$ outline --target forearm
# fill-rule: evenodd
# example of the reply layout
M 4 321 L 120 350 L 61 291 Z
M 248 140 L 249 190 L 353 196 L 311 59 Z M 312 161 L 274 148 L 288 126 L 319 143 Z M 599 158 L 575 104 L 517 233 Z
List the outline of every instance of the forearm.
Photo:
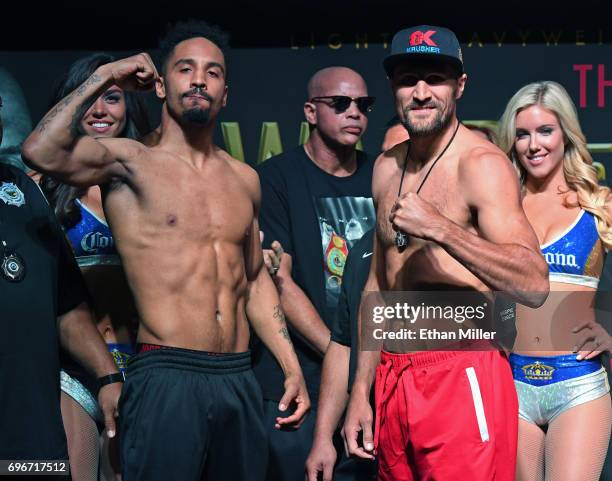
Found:
M 297 374 L 301 375 L 301 369 L 290 338 L 277 290 L 266 270 L 262 268 L 255 280 L 249 283 L 246 311 L 249 322 L 258 336 L 275 357 L 286 377 Z
M 357 367 L 353 384 L 351 388 L 351 396 L 362 396 L 368 403 L 371 387 L 375 377 L 376 368 L 380 360 L 380 354 L 382 347 L 382 341 L 368 339 L 368 350 L 364 344 L 365 332 L 369 332 L 365 325 L 364 313 L 374 306 L 385 306 L 385 300 L 380 291 L 386 287 L 384 272 L 385 261 L 378 238 L 375 237 L 372 260 L 369 275 L 362 293 L 357 325 L 358 339 Z
M 319 438 L 331 441 L 348 401 L 348 383 L 350 352 L 350 348 L 331 341 L 329 347 L 325 355 L 322 371 L 319 401 L 314 436 L 315 439 Z
M 322 355 L 326 352 L 329 344 L 331 332 L 320 316 L 312 303 L 300 287 L 291 279 L 282 277 L 277 280 L 281 302 L 283 309 L 287 316 L 288 323 L 302 336 L 307 343 Z
M 83 114 L 89 107 L 113 82 L 111 73 L 102 65 L 82 84 L 53 107 L 43 118 L 35 129 L 26 140 L 23 147 L 24 159 L 29 166 L 37 170 L 48 172 L 54 170 L 54 164 L 62 161 L 62 154 L 69 151 L 75 140 L 79 135 L 78 126 Z
M 380 361 L 380 351 L 365 351 L 361 350 L 358 354 L 358 366 L 355 375 L 355 377 L 351 391 L 351 396 L 360 396 L 369 399 L 371 388 L 375 378 L 376 368 Z
M 61 346 L 87 369 L 97 377 L 118 372 L 117 368 L 99 331 L 98 331 L 87 304 L 83 303 L 65 314 L 58 319 L 58 328 Z
M 548 281 L 548 267 L 540 254 L 524 246 L 517 244 L 497 244 L 489 241 L 462 228 L 448 219 L 445 219 L 431 228 L 431 239 L 440 245 L 451 255 L 483 282 L 493 290 L 505 292 L 516 300 L 532 307 L 537 307 L 543 303 L 549 290 Z

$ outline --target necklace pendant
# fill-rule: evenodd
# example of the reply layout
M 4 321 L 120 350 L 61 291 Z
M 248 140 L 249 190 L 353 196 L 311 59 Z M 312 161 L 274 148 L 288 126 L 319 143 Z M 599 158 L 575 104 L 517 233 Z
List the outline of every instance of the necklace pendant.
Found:
M 406 247 L 408 243 L 408 239 L 406 234 L 400 231 L 397 231 L 396 234 L 395 239 L 395 243 L 397 247 L 401 249 L 402 248 Z
M 2 275 L 5 279 L 11 282 L 20 282 L 25 276 L 26 269 L 24 260 L 15 252 L 5 252 L 0 268 Z

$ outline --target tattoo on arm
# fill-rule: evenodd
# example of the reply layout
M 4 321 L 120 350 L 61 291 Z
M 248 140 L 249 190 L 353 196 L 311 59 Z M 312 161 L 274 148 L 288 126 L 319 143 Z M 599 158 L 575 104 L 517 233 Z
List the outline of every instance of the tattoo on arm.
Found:
M 37 131 L 41 133 L 45 131 L 48 125 L 59 113 L 63 111 L 66 106 L 70 104 L 76 93 L 73 92 L 67 96 L 48 112 L 39 123 L 37 127 Z
M 286 326 L 286 322 L 284 313 L 280 304 L 277 304 L 274 308 L 273 318 L 277 320 L 282 326 L 278 332 L 283 335 L 284 338 L 290 343 L 292 343 L 290 337 L 288 330 Z
M 282 327 L 279 331 L 280 335 L 281 333 L 285 339 L 291 344 L 293 344 L 292 343 L 287 327 Z
M 101 82 L 102 78 L 98 75 L 94 73 L 81 85 L 73 92 L 67 96 L 48 112 L 38 124 L 37 129 L 38 133 L 43 133 L 46 129 L 49 123 L 60 113 L 71 104 L 75 97 L 82 97 L 86 89 L 91 85 Z M 76 136 L 78 133 L 75 128 L 75 119 L 78 119 L 76 123 L 77 127 L 83 114 L 95 100 L 95 98 L 87 99 L 84 105 L 78 106 L 72 120 L 70 130 L 72 135 Z
M 284 313 L 280 304 L 274 305 L 274 309 L 273 318 L 276 319 L 283 324 L 285 324 L 285 317 Z
M 83 134 L 83 133 L 79 131 L 79 127 L 81 120 L 88 109 L 97 99 L 93 98 L 87 101 L 86 101 L 75 109 L 70 125 L 70 133 L 72 137 L 77 137 Z

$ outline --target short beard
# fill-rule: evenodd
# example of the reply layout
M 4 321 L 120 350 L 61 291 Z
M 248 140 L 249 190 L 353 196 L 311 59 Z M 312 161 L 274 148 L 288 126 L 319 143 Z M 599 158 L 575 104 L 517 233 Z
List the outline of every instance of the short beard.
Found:
M 436 103 L 437 110 L 435 118 L 429 124 L 415 123 L 411 122 L 409 118 L 409 113 L 411 106 L 406 107 L 403 113 L 403 118 L 402 123 L 408 132 L 411 139 L 412 138 L 419 138 L 426 137 L 440 133 L 450 124 L 455 110 L 454 106 L 447 105 L 447 108 L 443 111 L 439 109 L 440 104 Z
M 210 109 L 202 109 L 197 107 L 185 111 L 181 114 L 181 118 L 184 124 L 189 125 L 205 125 L 209 122 L 210 116 Z

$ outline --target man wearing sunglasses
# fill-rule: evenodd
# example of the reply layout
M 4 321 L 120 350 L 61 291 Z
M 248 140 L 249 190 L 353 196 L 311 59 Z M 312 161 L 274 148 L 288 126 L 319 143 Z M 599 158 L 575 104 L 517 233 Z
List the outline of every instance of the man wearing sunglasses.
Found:
M 373 158 L 355 148 L 368 126 L 368 114 L 374 102 L 361 75 L 345 67 L 330 67 L 315 73 L 308 83 L 308 96 L 304 106 L 304 113 L 310 127 L 310 136 L 305 144 L 267 161 L 258 168 L 262 186 L 262 205 L 259 218 L 264 237 L 264 248 L 269 248 L 272 241 L 279 240 L 285 250 L 275 279 L 307 384 L 313 407 L 317 405 L 322 359 L 330 341 L 330 329 L 338 301 L 346 257 L 353 246 L 374 225 L 375 215 L 371 197 L 371 181 Z M 299 431 L 271 431 L 268 480 L 303 481 L 306 458 L 312 445 L 315 415 L 311 415 Z M 268 351 L 255 349 L 255 370 L 264 394 L 265 424 L 279 415 L 277 408 L 283 385 L 281 372 Z M 347 467 L 347 479 L 356 480 L 359 469 Z M 356 462 L 347 460 L 353 467 Z
M 505 291 L 516 301 L 535 308 L 543 303 L 548 293 L 548 270 L 538 248 L 538 241 L 521 208 L 517 175 L 501 150 L 461 125 L 456 115 L 456 102 L 462 95 L 466 81 L 459 42 L 453 33 L 447 29 L 425 25 L 402 30 L 393 37 L 390 55 L 383 61 L 395 97 L 398 114 L 411 138 L 379 156 L 373 174 L 373 194 L 377 207 L 377 226 L 370 271 L 364 292 L 403 291 L 403 300 L 407 291 L 431 292 L 439 306 L 451 300 L 448 291 L 461 291 L 462 299 L 491 300 L 493 291 Z M 432 344 L 423 340 L 376 343 L 365 335 L 371 325 L 363 315 L 360 320 L 361 343 L 358 364 L 343 430 L 348 450 L 354 456 L 371 459 L 378 455 L 380 481 L 453 480 L 514 481 L 518 422 L 518 405 L 510 366 L 504 354 L 490 341 L 466 343 L 443 346 L 443 350 L 426 350 Z M 417 336 L 445 326 L 439 317 L 428 323 L 427 317 L 421 316 L 410 321 Z M 373 431 L 373 413 L 369 403 L 370 389 L 376 375 L 376 427 Z M 367 294 L 362 296 L 362 312 L 371 299 Z M 370 346 L 382 345 L 382 349 L 363 350 L 368 340 Z M 464 321 L 450 318 L 450 326 Z

